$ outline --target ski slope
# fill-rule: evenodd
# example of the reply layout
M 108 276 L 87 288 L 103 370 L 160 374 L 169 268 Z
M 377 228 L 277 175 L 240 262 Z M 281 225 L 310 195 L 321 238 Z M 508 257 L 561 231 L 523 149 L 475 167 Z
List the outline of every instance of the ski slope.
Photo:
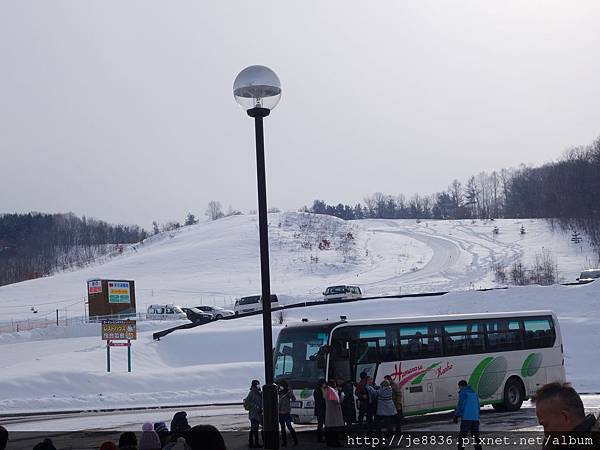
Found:
M 336 320 L 342 314 L 351 319 L 480 312 L 550 309 L 557 311 L 564 336 L 567 376 L 581 392 L 600 392 L 596 374 L 600 369 L 600 359 L 590 354 L 600 337 L 599 283 L 577 286 L 526 287 L 484 292 L 471 289 L 495 286 L 491 265 L 499 262 L 508 265 L 519 259 L 528 265 L 543 248 L 553 254 L 563 279 L 572 281 L 594 256 L 586 245 L 574 246 L 566 235 L 552 231 L 544 220 L 498 220 L 493 222 L 447 221 L 369 220 L 346 222 L 330 217 L 296 213 L 270 215 L 270 234 L 272 290 L 287 302 L 318 298 L 327 284 L 359 284 L 367 295 L 450 290 L 454 292 L 440 297 L 371 300 L 355 303 L 317 306 L 286 311 L 283 320 L 290 324 L 303 318 Z M 133 373 L 126 373 L 126 350 L 113 348 L 112 373 L 106 373 L 106 350 L 97 324 L 57 327 L 0 335 L 0 411 L 8 412 L 186 404 L 241 400 L 251 379 L 263 376 L 261 318 L 256 316 L 230 321 L 221 321 L 170 335 L 160 341 L 152 341 L 152 332 L 174 324 L 140 321 L 138 339 L 133 345 Z M 130 278 L 135 279 L 139 311 L 151 303 L 171 302 L 183 304 L 216 301 L 230 302 L 234 297 L 260 292 L 257 220 L 255 216 L 237 216 L 184 228 L 175 233 L 158 235 L 108 261 L 78 270 L 0 288 L 1 320 L 31 317 L 30 306 L 35 305 L 42 315 L 71 304 L 71 314 L 82 314 L 87 279 L 98 277 Z M 318 243 L 329 240 L 330 250 L 318 250 Z M 491 232 L 495 225 L 501 230 L 497 236 Z M 274 324 L 275 339 L 280 325 Z M 519 234 L 523 225 L 527 234 Z
M 277 293 L 284 303 L 319 299 L 326 286 L 338 284 L 359 284 L 365 295 L 377 295 L 495 287 L 492 263 L 501 263 L 508 267 L 518 259 L 529 265 L 544 248 L 556 259 L 561 280 L 572 281 L 597 258 L 587 244 L 573 245 L 566 234 L 552 230 L 544 220 L 448 221 L 381 220 L 343 221 L 333 217 L 299 213 L 282 213 L 269 215 L 272 292 Z M 0 287 L 0 322 L 54 316 L 58 307 L 61 316 L 83 316 L 85 310 L 86 280 L 96 278 L 135 279 L 138 311 L 144 312 L 149 304 L 157 303 L 230 305 L 236 297 L 260 293 L 258 226 L 257 216 L 233 216 L 212 222 L 207 222 L 154 236 L 139 244 L 129 247 L 122 255 L 79 270 L 60 273 L 53 276 Z M 318 250 L 318 244 L 324 240 L 330 241 L 330 250 Z M 501 230 L 497 236 L 491 232 L 495 225 Z M 521 225 L 525 227 L 527 234 L 520 234 Z M 31 313 L 32 305 L 39 313 Z

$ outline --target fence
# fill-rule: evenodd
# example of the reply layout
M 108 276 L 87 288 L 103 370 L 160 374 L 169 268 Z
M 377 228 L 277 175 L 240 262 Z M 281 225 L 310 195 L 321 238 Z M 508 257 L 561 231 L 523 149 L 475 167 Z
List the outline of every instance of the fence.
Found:
M 74 324 L 85 322 L 85 318 L 82 315 L 81 317 L 63 318 L 59 318 L 57 322 L 56 318 L 47 317 L 36 319 L 12 320 L 9 322 L 0 322 L 0 333 L 10 333 L 26 331 L 54 326 L 70 326 Z
M 64 327 L 73 326 L 78 324 L 91 323 L 99 323 L 105 319 L 133 319 L 139 322 L 149 320 L 158 321 L 172 321 L 173 317 L 162 317 L 147 319 L 145 312 L 139 312 L 134 315 L 133 314 L 125 315 L 97 316 L 90 317 L 86 316 L 66 317 L 59 315 L 58 319 L 55 317 L 48 316 L 41 318 L 18 320 L 13 320 L 4 322 L 0 322 L 0 334 L 28 331 L 36 329 L 41 329 L 58 326 Z
M 236 298 L 232 296 L 204 294 L 192 291 L 173 289 L 158 289 L 146 288 L 136 290 L 144 293 L 138 296 L 137 307 L 139 312 L 134 317 L 130 315 L 124 316 L 113 316 L 109 318 L 134 318 L 139 321 L 145 321 L 147 307 L 151 304 L 173 304 L 184 307 L 192 307 L 204 305 L 219 306 L 232 309 Z M 69 326 L 74 324 L 89 323 L 90 318 L 81 314 L 85 307 L 86 298 L 81 299 L 58 309 L 58 315 L 53 311 L 42 311 L 34 317 L 23 319 L 0 320 L 0 334 L 11 333 L 47 328 L 53 326 Z M 162 317 L 151 320 L 173 320 L 172 318 Z M 103 317 L 95 318 L 91 322 L 101 321 Z M 56 305 L 67 302 L 57 300 Z

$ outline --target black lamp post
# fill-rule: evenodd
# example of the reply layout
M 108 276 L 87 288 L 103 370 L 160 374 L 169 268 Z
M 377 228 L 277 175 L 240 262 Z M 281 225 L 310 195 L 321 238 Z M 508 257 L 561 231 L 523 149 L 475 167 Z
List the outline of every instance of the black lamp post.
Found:
M 274 375 L 272 341 L 271 301 L 269 263 L 268 234 L 264 145 L 263 120 L 278 103 L 281 96 L 281 86 L 280 81 L 275 72 L 264 66 L 257 65 L 248 67 L 240 72 L 234 82 L 233 91 L 236 101 L 255 121 L 258 199 L 262 297 L 263 334 L 264 348 L 265 382 L 263 389 L 263 417 L 264 449 L 279 449 L 278 420 L 278 404 L 277 387 L 274 383 Z

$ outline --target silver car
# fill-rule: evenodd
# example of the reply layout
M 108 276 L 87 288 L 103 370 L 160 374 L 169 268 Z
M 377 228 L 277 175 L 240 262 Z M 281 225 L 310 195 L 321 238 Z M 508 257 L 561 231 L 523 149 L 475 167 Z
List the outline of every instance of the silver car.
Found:
M 234 311 L 229 310 L 216 306 L 212 306 L 205 305 L 201 306 L 196 306 L 196 308 L 204 312 L 212 314 L 215 320 L 222 319 L 223 317 L 232 316 L 234 315 Z

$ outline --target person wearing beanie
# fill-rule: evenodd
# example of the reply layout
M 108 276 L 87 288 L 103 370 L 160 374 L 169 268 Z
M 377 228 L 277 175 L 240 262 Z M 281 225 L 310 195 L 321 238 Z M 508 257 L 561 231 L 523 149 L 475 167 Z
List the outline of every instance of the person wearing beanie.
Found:
M 153 426 L 154 430 L 158 435 L 162 445 L 163 448 L 168 441 L 169 435 L 170 434 L 168 429 L 165 423 L 163 422 L 156 422 Z
M 99 450 L 118 450 L 118 449 L 115 443 L 111 441 L 106 441 L 102 443 Z
M 154 431 L 152 423 L 147 422 L 142 425 L 142 435 L 139 442 L 138 449 L 141 450 L 162 450 L 162 445 L 160 439 L 157 433 Z
M 226 450 L 224 439 L 218 429 L 211 425 L 197 425 L 188 430 L 184 435 L 185 439 L 190 450 Z
M 138 442 L 135 433 L 129 431 L 121 434 L 119 438 L 118 449 L 121 450 L 137 450 L 137 446 Z

